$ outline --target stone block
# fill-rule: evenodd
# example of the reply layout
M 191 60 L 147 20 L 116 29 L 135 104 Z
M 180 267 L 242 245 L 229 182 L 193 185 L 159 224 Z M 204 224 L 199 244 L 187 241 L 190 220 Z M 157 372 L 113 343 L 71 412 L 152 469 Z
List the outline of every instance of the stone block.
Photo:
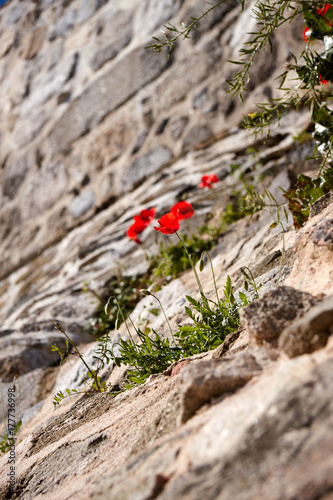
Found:
M 278 345 L 291 358 L 307 353 L 311 353 L 320 348 L 324 347 L 328 340 L 329 335 L 333 334 L 333 298 L 331 295 L 322 302 L 308 311 L 303 317 L 295 321 L 283 330 L 279 339 Z
M 36 56 L 42 45 L 44 41 L 46 30 L 46 26 L 41 26 L 36 29 L 30 33 L 28 35 L 24 40 L 24 44 L 21 55 L 22 55 L 23 59 L 31 59 Z
M 160 168 L 171 160 L 173 156 L 171 151 L 166 146 L 157 146 L 143 156 L 137 159 L 132 163 L 123 176 L 121 182 L 121 187 L 124 192 L 130 191 L 139 182 L 148 176 L 157 172 Z
M 227 393 L 233 392 L 247 383 L 252 377 L 260 372 L 261 368 L 256 361 L 254 356 L 246 352 L 241 352 L 227 358 L 209 360 L 191 364 L 185 367 L 181 372 L 181 404 L 180 419 L 181 423 L 186 422 L 203 404 L 207 403 L 212 399 Z
M 157 54 L 146 50 L 143 46 L 135 49 L 118 61 L 105 73 L 90 84 L 69 106 L 65 112 L 55 125 L 50 137 L 52 149 L 56 151 L 61 151 L 78 138 L 86 133 L 104 118 L 130 98 L 141 88 L 160 75 L 168 63 L 165 54 Z
M 277 346 L 279 337 L 283 330 L 293 321 L 304 315 L 308 310 L 319 302 L 319 299 L 308 293 L 300 291 L 290 286 L 281 286 L 268 292 L 260 299 L 253 302 L 248 306 L 240 309 L 240 316 L 241 322 L 248 332 L 251 340 L 259 344 L 268 343 L 275 347 Z
M 70 205 L 70 212 L 74 219 L 78 218 L 83 215 L 95 205 L 95 201 L 96 199 L 94 191 L 87 190 L 82 193 L 73 200 Z
M 19 189 L 27 174 L 28 168 L 27 162 L 25 158 L 22 158 L 16 161 L 8 163 L 6 167 L 3 183 L 3 194 L 11 199 L 15 197 Z
M 90 63 L 92 69 L 96 71 L 109 61 L 115 58 L 120 51 L 126 46 L 128 45 L 132 37 L 132 17 L 131 13 L 123 10 L 119 10 L 112 14 L 112 16 L 109 15 L 105 20 L 103 17 L 103 23 L 100 27 L 103 31 L 102 42 L 95 51 Z

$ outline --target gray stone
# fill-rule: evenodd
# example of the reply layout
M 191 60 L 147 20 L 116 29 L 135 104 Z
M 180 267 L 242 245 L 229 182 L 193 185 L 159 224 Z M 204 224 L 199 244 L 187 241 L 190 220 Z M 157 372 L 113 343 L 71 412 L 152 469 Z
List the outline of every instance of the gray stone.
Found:
M 329 191 L 331 192 L 327 193 L 318 199 L 316 202 L 311 205 L 310 212 L 310 217 L 313 217 L 319 214 L 333 202 L 333 191 Z
M 121 10 L 109 15 L 108 15 L 106 19 L 103 17 L 103 23 L 100 27 L 104 35 L 102 38 L 103 44 L 98 46 L 90 62 L 91 67 L 95 72 L 102 67 L 107 62 L 115 58 L 120 51 L 126 46 L 128 45 L 132 37 L 132 16 L 130 12 Z
M 132 154 L 134 154 L 140 150 L 144 143 L 147 137 L 149 132 L 147 130 L 143 130 L 139 135 L 137 138 L 136 142 L 132 151 Z
M 283 330 L 293 321 L 301 317 L 312 307 L 318 303 L 319 299 L 305 292 L 300 291 L 289 286 L 281 286 L 268 292 L 260 299 L 253 302 L 248 306 L 240 309 L 240 317 L 242 325 L 246 328 L 252 340 L 259 344 L 267 342 L 276 347 L 278 342 L 278 339 Z
M 158 108 L 169 111 L 171 107 L 187 98 L 188 94 L 199 84 L 204 80 L 214 67 L 216 62 L 211 49 L 211 44 L 209 43 L 203 46 L 200 53 L 192 53 L 190 58 L 184 59 L 173 65 L 160 79 L 154 94 L 154 101 L 158 103 Z M 175 82 L 177 82 L 177 89 L 175 92 Z
M 45 9 L 51 5 L 57 2 L 58 4 L 58 0 L 42 0 L 41 8 L 44 9 Z
M 328 338 L 333 332 L 333 297 L 329 297 L 319 304 L 311 309 L 301 318 L 291 323 L 288 327 L 284 329 L 280 336 L 278 344 L 281 349 L 288 354 L 289 357 L 295 357 L 307 353 L 311 353 L 318 349 L 323 347 L 327 344 Z
M 192 105 L 194 109 L 202 108 L 206 102 L 208 98 L 208 91 L 207 87 L 205 87 L 197 94 L 194 96 L 193 100 Z
M 24 101 L 21 106 L 20 119 L 25 121 L 31 127 L 37 127 L 34 124 L 36 117 L 42 114 L 45 115 L 45 108 L 41 106 L 52 97 L 60 93 L 66 83 L 70 78 L 71 74 L 75 68 L 78 58 L 77 53 L 70 53 L 61 60 L 61 63 L 54 66 L 46 73 L 42 73 L 36 77 L 35 83 L 36 87 L 34 87 L 29 95 Z M 24 128 L 19 123 L 17 128 Z M 54 56 L 57 57 L 57 50 Z M 58 46 L 62 51 L 62 46 Z M 28 76 L 29 80 L 32 76 Z
M 40 134 L 44 127 L 48 119 L 48 117 L 44 109 L 36 108 L 27 118 L 23 118 L 17 122 L 17 126 L 15 127 L 13 141 L 18 148 L 22 147 L 26 145 L 33 140 Z
M 95 205 L 96 197 L 94 191 L 87 190 L 82 193 L 73 200 L 70 205 L 70 212 L 73 218 L 78 218 L 83 215 L 88 211 Z
M 160 75 L 167 64 L 167 59 L 164 54 L 160 55 L 148 51 L 142 47 L 134 50 L 115 63 L 109 70 L 96 80 L 76 99 L 71 103 L 65 112 L 55 125 L 54 130 L 50 137 L 53 151 L 61 151 L 69 144 L 91 129 L 107 115 L 118 107 L 131 97 L 142 87 Z
M 183 148 L 186 150 L 190 148 L 205 142 L 213 137 L 213 133 L 210 128 L 206 124 L 199 124 L 195 125 L 190 129 L 185 138 L 183 142 Z
M 137 19 L 137 30 L 141 30 L 145 37 L 148 33 L 152 33 L 155 29 L 159 27 L 167 21 L 179 10 L 184 0 L 144 0 L 140 2 L 140 6 L 138 10 Z
M 39 215 L 52 206 L 61 196 L 66 191 L 68 180 L 68 176 L 66 168 L 61 162 L 50 163 L 46 162 L 42 167 L 40 171 L 36 173 L 26 185 L 22 194 L 21 203 L 23 210 L 22 217 L 26 219 Z
M 172 121 L 170 125 L 170 131 L 172 138 L 176 140 L 177 139 L 181 136 L 187 125 L 189 121 L 189 120 L 188 116 L 182 116 Z
M 296 176 L 293 172 L 289 170 L 285 170 L 276 175 L 273 180 L 268 189 L 269 191 L 274 197 L 277 203 L 283 203 L 287 200 L 285 199 L 283 190 L 288 191 L 294 184 L 296 180 Z
M 17 23 L 23 16 L 25 12 L 25 8 L 24 4 L 20 3 L 12 3 L 12 8 L 9 9 L 9 14 L 6 16 L 5 21 L 5 27 L 9 27 L 12 25 Z
M 311 234 L 311 238 L 314 243 L 319 246 L 325 246 L 333 250 L 333 218 L 328 217 L 323 220 L 317 225 L 315 227 Z
M 63 57 L 64 47 L 64 40 L 62 39 L 58 39 L 53 42 L 49 48 L 48 56 L 49 60 L 49 70 L 50 70 L 59 63 L 60 59 L 61 61 Z
M 16 376 L 21 376 L 31 371 L 42 368 L 54 365 L 59 359 L 59 354 L 52 352 L 51 347 L 55 342 L 61 349 L 66 349 L 66 339 L 61 334 L 51 333 L 50 329 L 46 324 L 44 331 L 24 333 L 20 332 L 13 334 L 7 339 L 0 339 L 0 347 L 1 379 L 10 382 Z M 54 330 L 53 324 L 49 323 Z
M 58 20 L 58 21 L 51 31 L 49 35 L 49 40 L 53 40 L 58 37 L 62 37 L 67 36 L 69 32 L 73 29 L 77 19 L 77 11 L 75 10 L 71 10 L 67 12 Z
M 191 32 L 191 38 L 195 44 L 202 35 L 213 28 L 217 23 L 221 22 L 226 15 L 234 8 L 238 6 L 237 0 L 231 0 L 227 2 L 224 2 L 216 8 L 211 11 L 209 15 L 208 15 L 197 24 L 196 29 Z M 200 4 L 195 4 L 195 7 L 190 8 L 185 15 L 185 18 L 188 19 L 192 17 L 199 18 L 202 14 L 202 10 Z
M 261 369 L 254 356 L 246 352 L 241 352 L 227 358 L 209 360 L 187 365 L 181 372 L 181 399 L 180 422 L 184 423 L 204 404 L 209 402 L 214 398 L 218 397 L 226 393 L 231 393 L 243 386 L 255 375 L 259 373 Z
M 148 176 L 155 173 L 172 159 L 172 153 L 166 146 L 160 146 L 154 148 L 145 155 L 137 159 L 132 163 L 123 176 L 121 184 L 123 192 L 130 191 L 138 183 Z
M 20 225 L 21 221 L 21 217 L 20 212 L 17 207 L 4 206 L 0 211 L 0 240 L 5 241 L 7 237 L 11 234 L 12 231 Z
M 107 0 L 84 0 L 82 4 L 78 13 L 77 20 L 77 24 L 82 24 L 95 14 L 95 12 L 101 8 L 106 2 L 107 4 Z
M 15 197 L 19 189 L 27 174 L 28 168 L 27 162 L 25 158 L 22 158 L 14 162 L 8 162 L 8 165 L 6 167 L 3 184 L 3 194 L 11 199 Z

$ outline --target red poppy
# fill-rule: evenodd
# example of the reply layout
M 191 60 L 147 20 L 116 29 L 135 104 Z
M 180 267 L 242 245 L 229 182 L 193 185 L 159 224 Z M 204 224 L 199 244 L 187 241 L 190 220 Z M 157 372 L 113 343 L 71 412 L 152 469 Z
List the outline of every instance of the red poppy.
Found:
M 142 233 L 145 229 L 152 221 L 155 215 L 155 208 L 151 208 L 140 211 L 140 215 L 134 215 L 134 223 L 128 228 L 127 233 L 128 238 L 132 239 L 138 244 L 142 244 L 138 237 L 137 239 L 138 234 Z
M 327 10 L 329 10 L 331 7 L 331 5 L 327 3 L 325 6 L 319 9 L 317 9 L 317 13 L 322 16 L 324 16 L 326 14 Z
M 218 177 L 214 174 L 210 174 L 212 175 L 203 175 L 200 182 L 199 187 L 202 188 L 206 187 L 210 189 L 212 189 L 212 185 L 215 183 L 219 182 L 219 181 Z
M 322 76 L 319 72 L 320 83 L 321 85 L 325 85 L 329 82 L 325 79 L 324 80 Z
M 305 42 L 308 42 L 309 40 L 308 36 L 309 37 L 311 33 L 311 31 L 306 25 L 303 32 L 303 40 L 304 38 Z
M 129 239 L 133 239 L 137 244 L 141 244 L 141 241 L 136 237 L 141 233 L 142 233 L 147 226 L 144 222 L 139 219 L 139 216 L 135 216 L 135 222 L 129 227 L 127 231 L 127 235 Z
M 149 209 L 145 209 L 141 211 L 139 216 L 142 221 L 147 223 L 147 225 L 149 225 L 155 216 L 155 208 L 153 207 Z
M 173 213 L 178 219 L 179 220 L 191 218 L 194 214 L 194 210 L 191 204 L 185 201 L 181 201 L 177 203 L 171 208 L 171 213 Z
M 171 212 L 162 216 L 158 221 L 160 225 L 160 227 L 154 227 L 155 230 L 160 231 L 164 234 L 171 234 L 176 232 L 179 228 L 178 214 L 175 215 L 175 214 Z

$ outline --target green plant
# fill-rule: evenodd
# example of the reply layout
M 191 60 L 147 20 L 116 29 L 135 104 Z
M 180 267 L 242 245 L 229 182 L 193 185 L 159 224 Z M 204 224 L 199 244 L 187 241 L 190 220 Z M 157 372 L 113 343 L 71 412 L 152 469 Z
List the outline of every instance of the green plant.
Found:
M 159 252 L 150 258 L 151 271 L 154 277 L 157 278 L 165 277 L 174 278 L 191 267 L 184 248 L 180 242 L 168 246 L 161 242 L 159 248 Z M 210 250 L 213 246 L 215 241 L 215 237 L 209 237 L 203 238 L 194 234 L 190 236 L 182 235 L 182 237 L 190 254 L 193 255 L 194 260 L 198 261 L 202 252 L 205 250 Z
M 115 356 L 114 361 L 117 366 L 126 365 L 131 365 L 127 370 L 127 379 L 131 383 L 124 387 L 128 388 L 133 384 L 141 384 L 152 374 L 160 373 L 163 371 L 175 361 L 179 360 L 182 356 L 182 352 L 179 347 L 170 345 L 169 339 L 161 336 L 153 329 L 154 338 L 142 332 L 139 327 L 136 330 L 140 342 L 136 343 L 131 338 L 128 340 L 120 339 L 119 344 L 119 350 L 120 356 Z
M 299 175 L 296 185 L 284 193 L 284 195 L 288 201 L 288 207 L 293 216 L 294 226 L 297 229 L 301 227 L 307 220 L 310 214 L 310 205 L 325 194 L 333 190 L 333 169 L 328 169 L 319 177 L 313 179 L 303 174 Z
M 168 33 L 162 30 L 161 30 L 164 36 L 163 41 L 156 37 L 152 37 L 156 42 L 144 48 L 150 48 L 154 50 L 159 53 L 162 51 L 163 47 L 168 47 L 168 57 L 169 59 L 173 50 L 175 42 L 180 38 L 187 39 L 185 38 L 190 38 L 190 34 L 193 28 L 196 28 L 197 23 L 217 7 L 225 2 L 227 0 L 222 0 L 212 6 L 202 13 L 198 18 L 190 17 L 191 23 L 187 26 L 183 21 L 181 30 L 170 24 L 164 26 Z M 242 4 L 245 2 L 242 0 Z
M 256 300 L 260 298 L 259 295 L 259 289 L 261 288 L 261 284 L 257 285 L 251 270 L 247 267 L 244 267 L 240 269 L 243 276 L 243 285 L 246 292 L 249 292 L 253 294 L 253 300 Z M 250 305 L 249 304 L 249 303 L 247 295 L 243 292 L 239 292 L 239 297 L 241 300 L 244 306 Z
M 183 352 L 183 357 L 193 356 L 192 355 L 210 350 L 215 348 L 223 342 L 226 336 L 239 328 L 239 320 L 238 307 L 232 292 L 232 287 L 229 275 L 224 290 L 225 300 L 219 299 L 215 302 L 206 298 L 204 294 L 199 301 L 189 296 L 185 296 L 192 307 L 185 306 L 185 310 L 192 324 L 179 327 L 179 331 L 175 334 L 177 341 Z
M 106 392 L 108 389 L 107 383 L 103 382 L 100 376 L 101 369 L 113 359 L 113 355 L 109 347 L 110 339 L 108 334 L 99 339 L 97 348 L 93 358 L 97 360 L 97 368 L 94 369 L 89 366 L 75 344 L 64 330 L 59 323 L 52 321 L 55 328 L 66 337 L 66 350 L 59 348 L 56 344 L 52 345 L 52 351 L 59 353 L 61 366 L 71 355 L 78 357 L 87 369 L 87 376 L 88 378 L 85 383 L 87 384 L 88 388 L 82 391 L 75 389 L 66 388 L 65 393 L 59 390 L 54 396 L 53 403 L 55 409 L 65 398 L 79 394 L 90 394 L 100 392 Z
M 116 365 L 127 364 L 135 367 L 128 370 L 128 380 L 132 383 L 143 383 L 149 375 L 163 371 L 172 363 L 180 359 L 215 348 L 224 341 L 225 337 L 239 327 L 239 317 L 238 308 L 249 303 L 244 292 L 240 298 L 241 303 L 237 304 L 233 294 L 231 280 L 228 275 L 224 291 L 224 300 L 220 299 L 217 288 L 214 270 L 210 257 L 207 251 L 202 252 L 199 262 L 199 271 L 204 270 L 204 255 L 208 258 L 211 268 L 216 300 L 208 299 L 204 292 L 195 265 L 195 260 L 186 247 L 185 242 L 175 229 L 169 229 L 175 227 L 173 219 L 169 214 L 159 220 L 165 222 L 161 227 L 166 235 L 170 230 L 176 235 L 194 272 L 200 294 L 199 301 L 187 295 L 186 297 L 191 307 L 185 306 L 185 311 L 192 324 L 179 327 L 177 332 L 173 334 L 171 327 L 159 299 L 148 290 L 142 290 L 143 295 L 152 295 L 158 300 L 169 327 L 173 342 L 171 346 L 168 338 L 163 338 L 154 330 L 155 339 L 143 334 L 140 328 L 136 328 L 129 315 L 128 317 L 139 338 L 140 342 L 135 344 L 124 316 L 124 320 L 129 333 L 129 340 L 119 340 L 119 356 L 114 358 Z M 257 293 L 257 287 L 250 271 L 251 277 L 247 277 Z M 119 314 L 124 314 L 119 308 Z
M 119 267 L 116 275 L 111 278 L 106 285 L 106 289 L 102 296 L 100 295 L 86 283 L 84 283 L 83 291 L 91 293 L 98 299 L 99 303 L 93 316 L 89 319 L 87 327 L 92 335 L 100 337 L 104 335 L 110 330 L 115 329 L 115 319 L 118 309 L 117 303 L 114 299 L 109 306 L 109 315 L 105 313 L 104 305 L 106 298 L 111 296 L 116 297 L 123 308 L 130 312 L 134 309 L 140 298 L 139 290 L 146 284 L 148 278 L 147 274 L 131 276 L 125 276 Z

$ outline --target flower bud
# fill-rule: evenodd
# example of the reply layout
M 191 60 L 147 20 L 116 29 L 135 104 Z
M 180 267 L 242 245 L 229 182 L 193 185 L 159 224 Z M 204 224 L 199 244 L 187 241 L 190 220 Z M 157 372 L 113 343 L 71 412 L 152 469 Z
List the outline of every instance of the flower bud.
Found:
M 147 289 L 140 289 L 140 291 L 143 295 L 147 296 L 151 296 L 153 294 Z
M 278 223 L 277 222 L 273 222 L 272 225 L 271 223 L 269 227 L 272 229 L 277 227 Z
M 106 305 L 105 306 L 105 314 L 108 316 L 110 316 L 112 309 L 112 302 L 113 304 L 112 296 L 110 296 L 108 300 Z
M 117 318 L 116 322 L 115 323 L 115 329 L 118 330 L 119 330 L 120 326 L 121 326 L 121 322 L 120 318 Z
M 199 266 L 199 271 L 202 272 L 204 268 L 205 264 L 204 265 L 204 260 L 202 259 L 200 259 Z

